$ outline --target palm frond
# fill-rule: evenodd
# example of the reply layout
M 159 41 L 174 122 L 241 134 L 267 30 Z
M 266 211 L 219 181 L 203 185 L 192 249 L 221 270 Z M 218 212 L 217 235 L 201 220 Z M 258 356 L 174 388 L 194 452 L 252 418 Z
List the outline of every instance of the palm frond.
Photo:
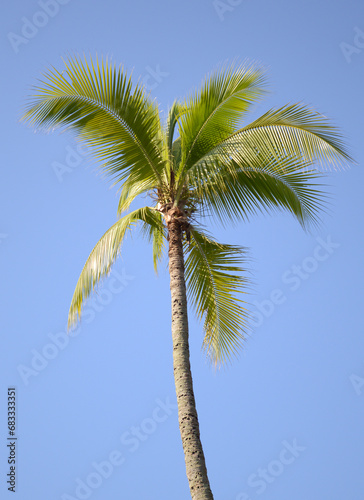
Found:
M 316 162 L 322 167 L 338 167 L 353 161 L 346 150 L 343 138 L 339 131 L 326 117 L 303 105 L 296 104 L 285 106 L 276 110 L 271 110 L 247 126 L 236 132 L 218 147 L 234 159 L 243 158 L 245 162 L 254 161 L 258 153 L 263 156 L 272 154 L 281 156 L 300 157 L 305 161 Z
M 169 111 L 166 129 L 166 136 L 167 140 L 168 148 L 171 153 L 172 147 L 174 137 L 175 129 L 179 119 L 188 111 L 185 105 L 177 101 L 175 101 L 171 107 Z
M 186 171 L 203 157 L 207 153 L 232 134 L 252 104 L 260 98 L 264 91 L 264 83 L 263 70 L 253 65 L 242 65 L 235 68 L 231 66 L 216 72 L 205 81 L 200 91 L 191 96 L 186 102 L 187 111 L 181 118 L 180 134 L 182 145 L 183 156 L 179 173 L 179 177 L 184 177 Z
M 258 211 L 267 213 L 277 210 L 286 210 L 296 217 L 304 229 L 319 222 L 319 213 L 325 206 L 325 197 L 318 182 L 323 176 L 313 169 L 310 162 L 305 162 L 300 158 L 257 155 L 253 164 L 247 164 L 239 157 L 240 163 L 228 158 L 223 164 L 214 154 L 210 159 L 200 163 L 193 168 L 189 175 L 190 186 L 194 186 L 193 194 L 200 202 L 202 211 L 216 215 L 222 223 L 241 220 L 248 221 L 251 215 L 255 215 Z
M 34 94 L 27 105 L 23 120 L 38 128 L 48 130 L 60 127 L 73 130 L 94 152 L 106 172 L 121 181 L 132 172 L 141 180 L 152 179 L 161 184 L 161 173 L 165 167 L 160 147 L 161 127 L 157 106 L 147 97 L 142 86 L 138 85 L 133 89 L 131 80 L 124 69 L 97 58 L 95 62 L 91 59 L 90 63 L 84 58 L 74 57 L 65 62 L 66 70 L 61 72 L 54 69 L 45 74 L 45 80 L 34 89 Z
M 181 160 L 182 153 L 181 144 L 181 138 L 179 137 L 173 142 L 172 147 L 172 156 L 175 168 L 177 169 L 180 164 Z
M 124 211 L 128 210 L 132 202 L 140 195 L 146 193 L 150 191 L 157 186 L 151 180 L 141 181 L 136 181 L 131 173 L 125 181 L 122 186 L 120 190 L 120 195 L 118 204 L 117 215 L 120 216 Z
M 160 226 L 161 222 L 158 212 L 148 207 L 143 207 L 132 212 L 126 215 L 112 226 L 108 230 L 102 237 L 91 252 L 84 266 L 77 283 L 70 307 L 68 319 L 68 329 L 80 320 L 82 308 L 84 303 L 101 279 L 109 273 L 112 265 L 119 254 L 121 246 L 127 232 L 140 221 L 145 225 L 156 226 L 161 230 Z
M 247 281 L 241 274 L 245 271 L 241 266 L 244 261 L 244 251 L 242 247 L 222 244 L 218 243 L 199 230 L 195 227 L 191 227 L 191 239 L 190 246 L 185 242 L 185 251 L 187 255 L 185 266 L 185 271 L 188 295 L 195 309 L 199 319 L 204 318 L 204 328 L 205 334 L 203 347 L 209 358 L 215 365 L 219 365 L 228 360 L 232 355 L 237 353 L 247 331 L 247 322 L 248 314 L 239 295 L 244 292 Z
M 148 219 L 148 221 L 143 224 L 142 229 L 143 232 L 148 238 L 152 243 L 154 269 L 157 274 L 158 271 L 158 265 L 162 258 L 165 248 L 165 244 L 167 237 L 166 229 L 164 225 L 164 220 L 162 214 L 158 211 L 153 211 L 150 215 L 153 219 Z

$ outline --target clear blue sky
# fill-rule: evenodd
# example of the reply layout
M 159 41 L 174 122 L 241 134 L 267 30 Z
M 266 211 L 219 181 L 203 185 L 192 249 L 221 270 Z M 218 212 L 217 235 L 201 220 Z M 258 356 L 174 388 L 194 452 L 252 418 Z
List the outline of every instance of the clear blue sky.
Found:
M 166 266 L 155 277 L 150 247 L 136 235 L 126 242 L 114 273 L 91 303 L 77 335 L 65 337 L 68 308 L 78 276 L 92 247 L 116 219 L 117 197 L 108 180 L 101 177 L 70 135 L 35 133 L 18 122 L 25 98 L 43 70 L 51 65 L 62 68 L 62 56 L 76 51 L 110 56 L 145 80 L 163 110 L 198 86 L 206 74 L 224 61 L 251 59 L 267 66 L 272 93 L 254 111 L 254 116 L 276 106 L 303 100 L 331 118 L 344 131 L 357 164 L 347 171 L 330 173 L 327 180 L 331 206 L 320 228 L 307 235 L 289 215 L 257 216 L 248 223 L 226 230 L 211 227 L 220 241 L 249 246 L 251 291 L 247 299 L 256 323 L 239 359 L 216 374 L 201 354 L 202 328 L 190 313 L 191 359 L 202 438 L 211 484 L 216 500 L 362 500 L 364 488 L 364 443 L 363 234 L 363 147 L 364 9 L 362 2 L 310 0 L 304 2 L 235 0 L 135 1 L 129 2 L 83 0 L 41 1 L 17 0 L 4 5 L 1 18 L 2 54 L 2 161 L 0 191 L 1 330 L 0 453 L 0 498 L 13 498 L 5 483 L 8 474 L 7 387 L 17 386 L 17 500 L 115 500 L 188 500 L 189 494 L 177 421 L 172 365 L 169 284 Z

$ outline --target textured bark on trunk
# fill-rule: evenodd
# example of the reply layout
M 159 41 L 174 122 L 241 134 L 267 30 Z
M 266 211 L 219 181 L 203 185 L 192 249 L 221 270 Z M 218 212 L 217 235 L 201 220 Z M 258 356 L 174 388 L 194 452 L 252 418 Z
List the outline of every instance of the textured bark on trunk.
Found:
M 202 445 L 200 439 L 199 426 L 194 395 L 190 365 L 189 351 L 187 305 L 186 290 L 184 272 L 184 260 L 182 242 L 182 232 L 180 223 L 174 219 L 168 223 L 169 243 L 169 266 L 172 309 L 172 323 L 173 357 L 174 375 L 178 407 L 179 424 L 185 459 L 186 469 L 192 500 L 213 500 L 213 496 L 210 488 Z

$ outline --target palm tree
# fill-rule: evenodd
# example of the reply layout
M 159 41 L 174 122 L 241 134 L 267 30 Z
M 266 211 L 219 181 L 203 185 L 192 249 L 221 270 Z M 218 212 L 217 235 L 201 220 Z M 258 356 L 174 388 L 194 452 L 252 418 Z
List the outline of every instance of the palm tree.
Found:
M 265 77 L 262 69 L 252 64 L 226 66 L 207 77 L 201 88 L 184 100 L 174 102 L 163 126 L 157 106 L 139 83 L 134 86 L 126 71 L 105 60 L 89 60 L 76 56 L 65 61 L 65 70 L 60 72 L 53 68 L 47 72 L 29 100 L 23 119 L 35 127 L 48 130 L 60 127 L 73 130 L 94 153 L 104 169 L 120 188 L 117 222 L 106 231 L 90 254 L 78 280 L 69 311 L 69 327 L 80 319 L 84 303 L 101 279 L 108 274 L 119 253 L 125 234 L 139 223 L 144 235 L 152 242 L 154 266 L 156 270 L 168 241 L 168 251 L 172 314 L 173 362 L 180 429 L 190 490 L 192 499 L 212 499 L 201 441 L 190 369 L 186 285 L 191 303 L 200 319 L 204 321 L 204 348 L 208 357 L 217 367 L 238 352 L 248 328 L 248 312 L 242 299 L 246 283 L 244 276 L 244 248 L 220 243 L 208 234 L 203 223 L 207 216 L 215 218 L 218 222 L 245 221 L 257 211 L 288 210 L 304 228 L 317 221 L 323 198 L 317 182 L 321 174 L 314 168 L 314 164 L 336 167 L 351 160 L 345 149 L 340 133 L 325 117 L 301 104 L 293 104 L 270 110 L 251 123 L 243 126 L 242 121 L 252 105 L 265 94 Z M 127 212 L 134 199 L 149 194 L 150 205 Z

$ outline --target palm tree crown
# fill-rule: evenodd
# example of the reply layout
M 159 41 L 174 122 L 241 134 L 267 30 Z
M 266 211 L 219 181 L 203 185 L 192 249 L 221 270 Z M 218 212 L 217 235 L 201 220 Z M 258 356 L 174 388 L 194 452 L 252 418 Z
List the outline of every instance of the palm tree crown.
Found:
M 253 104 L 265 94 L 264 70 L 252 64 L 224 67 L 207 77 L 201 88 L 184 100 L 174 102 L 169 111 L 166 123 L 162 124 L 157 106 L 140 84 L 133 86 L 127 72 L 106 60 L 89 60 L 74 57 L 65 61 L 66 71 L 50 70 L 29 100 L 24 118 L 34 126 L 48 130 L 57 127 L 72 129 L 94 152 L 102 167 L 120 187 L 117 222 L 107 230 L 90 254 L 79 278 L 69 312 L 69 326 L 80 318 L 83 304 L 101 278 L 108 274 L 119 252 L 125 234 L 137 223 L 141 224 L 144 235 L 151 240 L 155 269 L 162 257 L 171 221 L 178 221 L 184 235 L 185 273 L 189 298 L 199 317 L 204 320 L 204 348 L 215 365 L 225 361 L 239 348 L 247 327 L 247 314 L 242 297 L 246 281 L 243 275 L 244 248 L 218 243 L 204 230 L 201 219 L 208 214 L 222 223 L 245 220 L 258 211 L 289 210 L 304 228 L 316 222 L 323 200 L 316 181 L 320 175 L 314 168 L 314 163 L 334 167 L 351 160 L 345 149 L 340 133 L 324 116 L 301 104 L 288 105 L 268 111 L 250 124 L 243 125 L 243 120 Z M 126 212 L 137 197 L 146 193 L 150 195 L 153 205 Z

